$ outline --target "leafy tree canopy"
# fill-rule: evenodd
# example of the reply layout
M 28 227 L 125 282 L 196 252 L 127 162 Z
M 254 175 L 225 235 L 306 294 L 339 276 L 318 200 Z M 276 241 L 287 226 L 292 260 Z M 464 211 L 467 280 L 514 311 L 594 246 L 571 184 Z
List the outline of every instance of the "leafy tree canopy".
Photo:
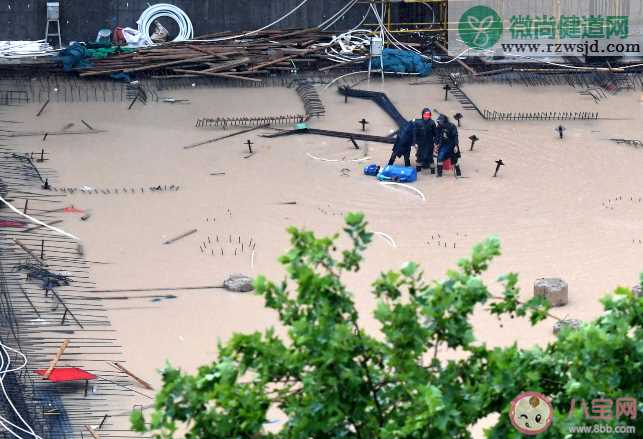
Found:
M 148 421 L 139 411 L 131 415 L 135 431 L 152 433 L 158 438 L 170 438 L 187 429 L 186 438 L 385 438 L 470 438 L 469 427 L 489 414 L 500 413 L 499 421 L 486 432 L 489 438 L 521 438 L 507 418 L 511 400 L 524 390 L 536 391 L 550 397 L 555 411 L 553 425 L 541 438 L 571 438 L 569 426 L 589 424 L 579 404 L 570 412 L 571 400 L 588 401 L 597 398 L 635 397 L 639 402 L 637 420 L 626 420 L 643 432 L 642 392 L 643 372 L 643 300 L 622 287 L 602 300 L 604 311 L 600 317 L 576 330 L 564 328 L 555 341 L 542 348 L 520 349 L 515 345 L 491 349 L 476 339 L 470 318 L 475 309 L 483 304 L 492 315 L 528 318 L 534 326 L 549 316 L 549 303 L 541 298 L 519 301 L 518 276 L 512 272 L 499 278 L 503 292 L 495 297 L 479 277 L 500 253 L 499 239 L 492 237 L 474 247 L 471 257 L 462 260 L 443 280 L 426 282 L 418 264 L 408 263 L 401 270 L 382 273 L 372 286 L 378 302 L 374 315 L 381 325 L 381 336 L 375 337 L 362 329 L 353 296 L 342 283 L 342 273 L 359 271 L 364 252 L 372 238 L 362 214 L 347 214 L 344 231 L 353 244 L 342 252 L 336 248 L 337 236 L 318 238 L 310 231 L 290 228 L 292 249 L 280 259 L 292 282 L 272 282 L 260 276 L 254 284 L 268 307 L 276 312 L 287 331 L 287 341 L 278 337 L 273 329 L 249 334 L 235 334 L 227 343 L 218 345 L 218 360 L 190 375 L 168 365 L 162 371 L 163 387 L 156 397 L 155 410 Z M 278 432 L 268 433 L 265 427 L 270 407 L 279 409 L 287 420 Z M 464 353 L 462 360 L 441 361 L 437 354 L 440 348 L 456 349 Z M 599 423 L 623 424 L 623 419 Z

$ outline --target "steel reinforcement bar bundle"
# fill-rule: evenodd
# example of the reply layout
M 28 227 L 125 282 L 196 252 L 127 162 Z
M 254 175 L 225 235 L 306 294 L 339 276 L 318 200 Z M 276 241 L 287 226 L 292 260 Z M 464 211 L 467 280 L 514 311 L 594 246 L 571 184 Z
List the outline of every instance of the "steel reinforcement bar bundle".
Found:
M 486 120 L 495 121 L 525 121 L 572 120 L 595 120 L 599 119 L 599 112 L 535 112 L 531 113 L 521 112 L 500 112 L 483 109 L 483 116 Z
M 449 93 L 453 95 L 466 110 L 475 110 L 483 119 L 491 121 L 524 121 L 573 120 L 596 120 L 600 118 L 599 112 L 502 112 L 486 109 L 482 109 L 461 89 L 462 77 L 464 76 L 452 73 L 447 75 L 442 75 L 441 79 Z
M 295 89 L 298 95 L 304 104 L 306 114 L 310 117 L 319 117 L 325 115 L 326 111 L 320 96 L 315 88 L 311 83 L 297 80 Z
M 511 86 L 516 85 L 531 87 L 566 85 L 576 88 L 587 88 L 600 87 L 611 93 L 615 93 L 621 90 L 634 89 L 643 89 L 643 74 L 639 72 L 630 72 L 626 73 L 620 72 L 589 71 L 585 72 L 576 70 L 570 71 L 559 69 L 525 69 L 507 68 L 494 71 L 482 72 L 475 75 L 459 75 L 458 83 L 486 83 L 490 82 L 499 83 Z
M 299 114 L 293 115 L 268 116 L 246 117 L 223 117 L 198 119 L 196 123 L 196 128 L 222 128 L 226 129 L 230 127 L 235 127 L 239 126 L 244 127 L 250 126 L 279 125 L 291 125 L 295 123 L 302 123 L 309 120 L 310 116 Z
M 196 128 L 225 128 L 239 126 L 254 126 L 256 127 L 268 125 L 291 125 L 308 121 L 313 117 L 319 117 L 324 116 L 326 111 L 322 101 L 313 84 L 306 81 L 292 81 L 289 87 L 294 85 L 296 92 L 304 104 L 305 114 L 295 114 L 271 116 L 225 117 L 207 118 L 198 119 L 196 123 Z
M 81 103 L 85 102 L 110 103 L 127 102 L 131 100 L 131 93 L 132 85 L 125 83 L 100 79 L 93 80 L 72 78 L 68 76 L 51 74 L 53 75 L 39 75 L 31 77 L 23 75 L 2 78 L 0 82 L 0 105 L 13 105 L 36 102 L 41 103 L 48 101 L 54 103 Z M 158 102 L 159 98 L 156 92 L 155 84 L 150 81 L 139 81 L 136 86 L 144 91 L 151 102 Z

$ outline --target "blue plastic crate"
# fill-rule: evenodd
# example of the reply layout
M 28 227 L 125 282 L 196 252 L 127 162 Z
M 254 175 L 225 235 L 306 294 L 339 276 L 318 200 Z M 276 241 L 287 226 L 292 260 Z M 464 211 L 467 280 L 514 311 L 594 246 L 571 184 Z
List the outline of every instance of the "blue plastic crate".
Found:
M 364 168 L 364 174 L 370 176 L 377 176 L 380 170 L 380 166 L 376 164 L 372 164 L 365 167 Z
M 411 167 L 405 167 L 393 165 L 388 165 L 381 170 L 377 176 L 378 180 L 383 181 L 389 181 L 405 183 L 413 182 L 417 180 L 417 172 L 415 168 Z

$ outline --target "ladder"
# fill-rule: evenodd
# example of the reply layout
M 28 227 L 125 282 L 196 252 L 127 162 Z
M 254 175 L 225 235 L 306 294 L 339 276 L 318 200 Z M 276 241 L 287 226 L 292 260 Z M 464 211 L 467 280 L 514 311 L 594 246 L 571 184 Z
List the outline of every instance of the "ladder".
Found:
M 60 2 L 47 2 L 47 19 L 45 40 L 48 41 L 50 37 L 58 37 L 58 48 L 62 50 L 62 43 L 60 26 L 59 15 Z M 54 23 L 56 24 L 56 29 L 55 33 L 51 32 L 50 34 L 50 24 Z
M 374 58 L 380 58 L 380 70 L 382 83 L 384 83 L 384 68 L 383 49 L 384 39 L 381 37 L 373 37 L 370 39 L 369 52 L 368 79 L 368 83 L 370 86 L 371 74 L 373 71 L 377 72 L 377 70 L 373 70 L 372 64 Z

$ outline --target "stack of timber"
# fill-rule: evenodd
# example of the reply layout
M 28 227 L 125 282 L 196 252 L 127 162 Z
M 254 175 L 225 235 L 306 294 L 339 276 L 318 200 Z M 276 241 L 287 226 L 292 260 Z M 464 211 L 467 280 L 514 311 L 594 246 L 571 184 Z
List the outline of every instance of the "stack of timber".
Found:
M 320 62 L 328 64 L 323 54 L 324 44 L 330 41 L 331 34 L 315 29 L 261 31 L 245 37 L 214 41 L 218 39 L 225 38 L 226 34 L 208 35 L 192 41 L 175 42 L 143 49 L 134 53 L 122 54 L 95 61 L 93 66 L 80 72 L 81 77 L 101 76 L 119 72 L 128 73 L 148 72 L 180 77 L 196 77 L 200 76 L 239 79 L 248 81 L 261 82 L 260 76 L 282 71 L 317 69 Z

